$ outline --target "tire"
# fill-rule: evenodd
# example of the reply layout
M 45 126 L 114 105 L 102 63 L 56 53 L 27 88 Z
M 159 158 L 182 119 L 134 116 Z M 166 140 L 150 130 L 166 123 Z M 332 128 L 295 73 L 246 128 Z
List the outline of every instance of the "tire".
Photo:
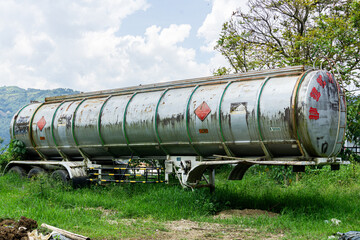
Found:
M 35 168 L 32 168 L 29 172 L 27 176 L 27 178 L 32 179 L 40 176 L 41 174 L 45 174 L 46 172 L 43 168 L 37 167 L 33 167 Z
M 56 170 L 51 174 L 51 178 L 57 182 L 62 183 L 64 185 L 68 185 L 69 183 L 70 178 L 69 177 L 69 173 L 65 170 Z
M 90 186 L 90 182 L 88 180 L 88 176 L 85 176 L 81 177 L 76 177 L 71 179 L 71 183 L 73 188 L 80 188 Z
M 7 173 L 14 174 L 18 175 L 19 177 L 24 178 L 26 177 L 26 173 L 25 169 L 19 166 L 14 166 L 12 167 L 11 167 Z

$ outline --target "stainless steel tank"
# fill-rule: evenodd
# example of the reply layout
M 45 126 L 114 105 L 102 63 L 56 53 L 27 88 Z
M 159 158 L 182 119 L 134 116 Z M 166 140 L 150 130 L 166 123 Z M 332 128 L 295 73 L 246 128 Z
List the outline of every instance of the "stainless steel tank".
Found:
M 254 156 L 279 157 L 297 156 L 312 157 L 327 157 L 336 156 L 341 148 L 345 130 L 345 99 L 337 81 L 331 73 L 323 70 L 307 70 L 302 66 L 242 74 L 186 80 L 121 89 L 59 97 L 47 98 L 45 102 L 29 104 L 18 111 L 11 121 L 11 134 L 13 138 L 24 141 L 31 157 L 39 156 L 44 159 L 88 157 L 100 160 L 133 156 L 199 155 L 206 157 L 216 154 L 240 157 Z

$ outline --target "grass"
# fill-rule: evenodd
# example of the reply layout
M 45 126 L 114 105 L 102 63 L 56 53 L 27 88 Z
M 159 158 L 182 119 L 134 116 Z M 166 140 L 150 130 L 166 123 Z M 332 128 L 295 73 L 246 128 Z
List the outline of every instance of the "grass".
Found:
M 89 236 L 93 239 L 154 238 L 156 231 L 167 231 L 165 225 L 166 221 L 185 219 L 203 222 L 214 222 L 224 224 L 232 224 L 246 228 L 255 228 L 265 233 L 284 233 L 284 239 L 325 239 L 337 232 L 346 232 L 352 230 L 359 230 L 360 222 L 359 214 L 360 210 L 360 168 L 358 164 L 342 167 L 340 171 L 331 171 L 326 166 L 322 169 L 307 169 L 306 173 L 301 174 L 300 181 L 285 185 L 275 180 L 267 169 L 260 167 L 256 167 L 250 170 L 242 181 L 226 181 L 225 176 L 228 169 L 221 169 L 216 180 L 216 190 L 214 194 L 210 194 L 208 189 L 199 189 L 195 191 L 183 190 L 179 185 L 124 185 L 92 186 L 88 188 L 74 189 L 55 186 L 46 179 L 42 179 L 35 181 L 25 181 L 12 176 L 0 177 L 0 218 L 13 218 L 17 219 L 21 216 L 32 218 L 41 223 L 45 223 Z M 244 208 L 266 210 L 279 213 L 279 217 L 235 217 L 228 219 L 220 219 L 212 217 L 216 212 L 227 209 L 246 209 Z M 340 220 L 341 224 L 337 225 L 331 223 L 332 218 Z

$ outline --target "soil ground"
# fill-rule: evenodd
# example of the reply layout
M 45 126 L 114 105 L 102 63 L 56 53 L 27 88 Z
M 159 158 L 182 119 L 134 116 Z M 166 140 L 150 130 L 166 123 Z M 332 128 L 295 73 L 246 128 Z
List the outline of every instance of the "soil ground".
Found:
M 266 215 L 270 217 L 276 217 L 280 214 L 272 212 L 263 210 L 255 209 L 245 209 L 241 210 L 237 209 L 231 209 L 229 210 L 225 210 L 221 212 L 220 212 L 213 218 L 217 218 L 224 219 L 234 217 L 254 217 L 264 215 Z
M 241 226 L 237 225 L 229 225 L 214 223 L 203 223 L 195 222 L 187 220 L 180 220 L 167 223 L 165 228 L 169 231 L 163 231 L 158 233 L 156 239 L 172 239 L 176 240 L 185 239 L 191 240 L 200 239 L 261 239 L 270 239 L 274 240 L 283 238 L 283 234 L 274 234 L 264 233 L 256 229 L 245 228 Z
M 10 219 L 0 219 L 0 240 L 28 240 L 27 233 L 37 228 L 37 222 L 31 219 L 29 219 L 25 217 L 21 217 L 19 221 L 17 221 Z
M 285 236 L 282 234 L 271 234 L 262 232 L 256 229 L 246 228 L 239 225 L 232 225 L 213 223 L 195 222 L 187 220 L 182 220 L 178 221 L 174 221 L 166 223 L 165 227 L 168 231 L 162 232 L 156 235 L 161 239 L 187 239 L 191 240 L 200 239 L 274 239 L 280 239 Z M 272 217 L 278 216 L 278 214 L 276 213 L 255 209 L 249 209 L 239 210 L 236 209 L 232 210 L 226 210 L 219 213 L 213 217 L 223 219 L 235 217 L 241 217 L 245 216 L 250 217 L 254 217 L 258 216 L 265 215 Z
M 191 240 L 200 239 L 262 239 L 280 239 L 285 236 L 279 232 L 279 234 L 265 233 L 253 228 L 247 228 L 240 225 L 234 225 L 203 222 L 198 222 L 187 220 L 181 220 L 177 221 L 171 221 L 164 223 L 164 228 L 157 230 L 152 239 L 163 239 L 161 240 L 172 239 L 176 240 L 185 239 Z M 0 240 L 27 240 L 27 232 L 37 228 L 37 222 L 22 216 L 18 222 L 10 219 L 0 219 Z M 249 209 L 239 210 L 236 209 L 232 210 L 226 210 L 219 213 L 213 217 L 223 219 L 235 217 L 254 217 L 264 215 L 271 217 L 277 217 L 278 214 L 262 210 L 254 209 Z M 120 221 L 107 221 L 111 224 L 126 223 L 132 224 L 131 223 L 136 222 L 136 219 L 123 219 Z M 103 215 L 110 215 L 114 212 L 101 208 L 96 209 L 103 211 Z M 142 239 L 140 236 L 135 239 Z
M 157 230 L 151 239 L 173 240 L 181 240 L 185 239 L 189 240 L 202 239 L 208 239 L 212 240 L 219 239 L 226 239 L 224 240 L 233 239 L 267 239 L 274 240 L 283 238 L 284 234 L 281 233 L 275 234 L 263 232 L 257 229 L 243 227 L 245 226 L 203 222 L 198 222 L 187 220 L 181 220 L 177 221 L 173 221 L 165 222 L 163 228 Z M 232 210 L 226 210 L 219 213 L 213 217 L 216 218 L 225 219 L 235 217 L 256 217 L 265 215 L 271 217 L 277 217 L 279 214 L 267 211 L 256 209 L 246 209 L 242 210 L 234 209 Z M 135 219 L 123 219 L 119 221 L 108 220 L 108 223 L 114 225 L 121 224 L 130 225 L 137 221 Z M 102 211 L 104 217 L 115 213 L 114 212 L 101 208 L 96 209 Z M 130 239 L 150 239 L 148 236 L 145 238 L 139 237 Z M 101 240 L 107 240 L 106 238 Z

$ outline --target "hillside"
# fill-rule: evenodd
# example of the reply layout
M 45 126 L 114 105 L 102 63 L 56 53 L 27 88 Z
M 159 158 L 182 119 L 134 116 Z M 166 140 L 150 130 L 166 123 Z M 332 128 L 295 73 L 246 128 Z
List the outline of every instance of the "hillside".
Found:
M 6 144 L 10 141 L 9 131 L 9 127 L 11 119 L 16 112 L 23 106 L 27 104 L 31 101 L 44 101 L 45 97 L 65 95 L 74 94 L 80 92 L 69 89 L 65 89 L 61 88 L 50 90 L 30 89 L 24 89 L 13 86 L 8 87 L 0 87 L 0 103 L 1 101 L 0 110 L 0 138 L 4 139 L 4 143 Z

